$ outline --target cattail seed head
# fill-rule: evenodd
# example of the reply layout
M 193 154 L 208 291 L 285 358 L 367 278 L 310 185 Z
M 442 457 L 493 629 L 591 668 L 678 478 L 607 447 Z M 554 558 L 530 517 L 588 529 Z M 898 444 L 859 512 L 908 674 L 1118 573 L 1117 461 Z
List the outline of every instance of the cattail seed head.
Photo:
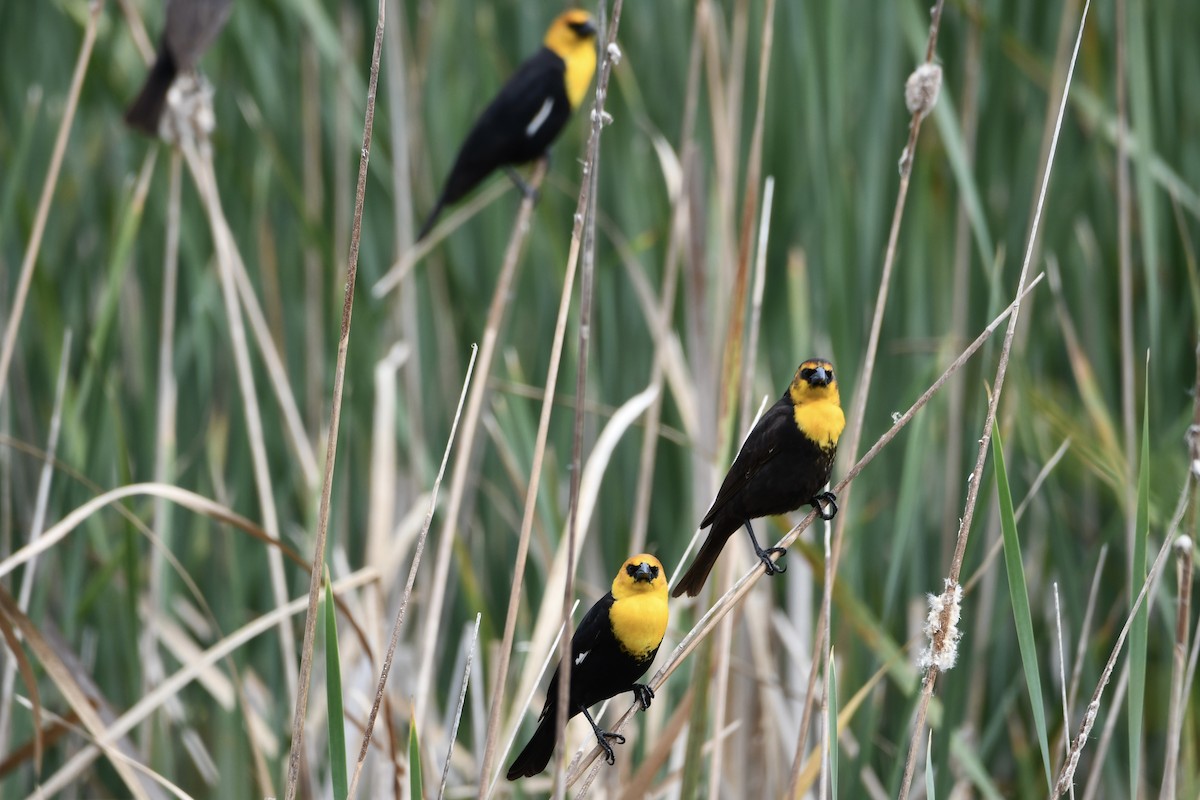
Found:
M 905 101 L 908 111 L 923 118 L 931 111 L 937 101 L 942 80 L 942 70 L 939 65 L 931 63 L 923 63 L 912 72 L 905 84 Z
M 929 609 L 924 631 L 930 641 L 929 646 L 922 651 L 918 659 L 918 666 L 923 669 L 935 668 L 942 672 L 952 669 L 957 659 L 957 646 L 961 633 L 957 626 L 961 613 L 962 586 L 957 583 L 952 584 L 947 580 L 945 593 L 938 595 L 928 595 Z

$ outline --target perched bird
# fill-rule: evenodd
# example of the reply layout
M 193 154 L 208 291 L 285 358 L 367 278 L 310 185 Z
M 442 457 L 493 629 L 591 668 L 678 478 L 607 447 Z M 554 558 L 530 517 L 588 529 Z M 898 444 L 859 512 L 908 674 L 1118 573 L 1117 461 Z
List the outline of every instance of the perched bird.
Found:
M 209 47 L 228 19 L 232 0 L 166 0 L 165 25 L 155 61 L 138 96 L 126 111 L 125 121 L 133 128 L 151 136 L 157 136 L 167 94 L 177 75 L 192 69 L 200 57 Z
M 461 148 L 434 208 L 417 237 L 418 242 L 430 231 L 444 207 L 454 204 L 470 192 L 497 168 L 504 167 L 517 185 L 528 195 L 532 192 L 511 167 L 540 158 L 561 132 L 573 111 L 583 102 L 595 70 L 597 59 L 595 44 L 597 30 L 590 15 L 585 10 L 568 10 L 555 19 L 545 35 L 542 49 L 523 62 L 476 121 Z
M 590 706 L 627 691 L 633 691 L 644 710 L 648 709 L 655 694 L 648 685 L 635 682 L 647 672 L 664 637 L 668 621 L 667 579 L 661 563 L 653 555 L 639 554 L 627 560 L 612 582 L 611 590 L 586 613 L 572 637 L 568 719 L 582 713 L 587 717 L 610 765 L 616 762 L 610 739 L 623 745 L 625 737 L 601 729 L 588 711 Z M 510 781 L 540 773 L 546 768 L 555 748 L 559 676 L 563 666 L 560 662 L 550 682 L 545 703 L 534 735 L 509 768 L 506 778 Z
M 715 500 L 699 528 L 712 527 L 693 564 L 673 589 L 673 596 L 698 594 L 728 538 L 743 525 L 769 576 L 787 569 L 771 561 L 770 554 L 784 552 L 783 548 L 762 549 L 751 527 L 751 519 L 786 513 L 811 504 L 823 519 L 832 519 L 838 510 L 834 493 L 820 491 L 829 480 L 836 453 L 837 443 L 845 423 L 832 363 L 815 358 L 802 363 L 782 397 L 768 409 L 749 434 L 723 482 Z

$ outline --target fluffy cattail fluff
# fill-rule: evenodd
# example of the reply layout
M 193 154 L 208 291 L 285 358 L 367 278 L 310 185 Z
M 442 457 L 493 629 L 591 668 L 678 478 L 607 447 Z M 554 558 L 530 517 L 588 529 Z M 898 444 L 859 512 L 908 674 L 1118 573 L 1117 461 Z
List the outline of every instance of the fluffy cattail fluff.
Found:
M 951 584 L 947 580 L 945 593 L 938 595 L 928 595 L 929 609 L 924 631 L 930 642 L 929 646 L 922 651 L 918 659 L 918 666 L 924 670 L 935 668 L 943 672 L 953 668 L 957 657 L 957 646 L 961 633 L 957 627 L 961 611 L 962 587 L 957 583 Z
M 923 63 L 912 72 L 905 84 L 905 101 L 908 111 L 912 114 L 919 114 L 922 118 L 928 114 L 937 102 L 942 80 L 942 70 L 939 65 L 931 63 Z

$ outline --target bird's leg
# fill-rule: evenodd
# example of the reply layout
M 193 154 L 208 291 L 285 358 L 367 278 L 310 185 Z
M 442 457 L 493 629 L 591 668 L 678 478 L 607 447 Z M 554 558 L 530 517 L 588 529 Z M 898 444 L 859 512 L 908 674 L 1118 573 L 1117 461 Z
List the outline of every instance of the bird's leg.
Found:
M 786 571 L 786 565 L 780 564 L 775 562 L 770 558 L 771 554 L 778 553 L 781 555 L 786 554 L 786 548 L 775 547 L 764 549 L 760 546 L 756 538 L 749 520 L 745 520 L 744 526 L 750 537 L 755 550 L 756 554 L 765 567 L 767 576 L 772 576 Z
M 642 684 L 634 683 L 633 690 L 640 704 L 643 711 L 647 711 L 650 707 L 651 703 L 655 696 L 655 692 L 646 684 Z
M 836 495 L 831 491 L 827 491 L 813 497 L 809 503 L 816 509 L 820 519 L 827 521 L 832 520 L 837 513 L 839 509 L 836 499 Z
M 608 740 L 612 740 L 620 744 L 625 744 L 626 740 L 623 735 L 606 731 L 599 727 L 586 707 L 580 706 L 580 710 L 585 716 L 592 727 L 596 736 L 599 746 L 605 751 L 607 764 L 611 765 L 615 764 L 615 754 L 611 745 Z
M 511 166 L 505 166 L 504 168 L 507 175 L 526 199 L 535 202 L 539 199 L 540 192 L 523 179 L 519 173 Z

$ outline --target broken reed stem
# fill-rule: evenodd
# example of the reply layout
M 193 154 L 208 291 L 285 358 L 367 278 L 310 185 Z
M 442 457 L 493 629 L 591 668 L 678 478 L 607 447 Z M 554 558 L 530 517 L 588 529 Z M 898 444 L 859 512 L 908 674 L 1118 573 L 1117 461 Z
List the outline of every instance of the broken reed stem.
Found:
M 889 233 L 862 371 L 857 383 L 849 420 L 848 446 L 845 451 L 851 460 L 858 457 L 865 420 L 865 411 L 876 361 L 883 320 L 912 171 L 916 145 L 922 122 L 936 101 L 936 89 L 930 105 L 913 108 L 909 126 L 909 135 L 900 160 L 900 179 Z M 818 670 L 812 669 L 810 673 L 797 741 L 792 763 L 789 796 L 795 796 L 800 771 L 804 761 L 804 751 L 813 708 Z M 938 0 L 932 9 L 923 67 L 932 68 L 944 0 Z M 845 531 L 847 515 L 843 515 L 835 522 L 832 550 L 832 574 L 836 577 Z M 823 596 L 822 614 L 817 623 L 811 652 L 823 654 L 825 650 L 825 629 L 829 621 L 824 618 L 824 609 L 830 605 Z M 823 589 L 824 596 L 832 595 L 832 581 L 828 581 Z M 848 494 L 840 500 L 843 507 L 848 506 Z M 940 67 L 937 78 L 940 84 Z
M 503 637 L 497 656 L 496 683 L 488 719 L 487 732 L 479 782 L 479 798 L 489 797 L 494 781 L 491 775 L 496 755 L 496 747 L 522 585 L 543 463 L 575 275 L 579 261 L 586 215 L 593 204 L 593 192 L 599 155 L 600 130 L 605 123 L 605 101 L 612 68 L 620 57 L 616 42 L 623 0 L 615 0 L 600 58 L 600 65 L 590 122 L 591 130 L 586 147 L 583 180 L 577 202 L 562 294 L 555 329 L 526 496 Z M 578 496 L 579 468 L 572 471 L 571 505 L 568 515 L 568 565 L 565 596 L 571 596 L 574 568 L 574 512 Z M 569 637 L 571 612 L 569 604 L 564 611 L 563 641 L 569 658 Z M 560 676 L 560 687 L 569 691 L 569 672 Z M 576 393 L 577 413 L 582 413 L 584 397 Z M 560 744 L 565 720 L 557 728 Z M 580 373 L 586 365 L 581 351 Z M 560 767 L 556 764 L 556 785 Z
M 1039 274 L 1026 286 L 1023 294 L 1019 296 L 999 314 L 893 424 L 849 470 L 832 491 L 840 494 L 912 420 L 915 416 L 945 384 L 983 345 L 987 340 L 1041 282 L 1045 275 Z M 757 562 L 701 617 L 675 648 L 665 664 L 657 671 L 649 682 L 651 688 L 657 690 L 708 635 L 712 633 L 717 623 L 743 600 L 750 590 L 766 573 Z M 816 510 L 810 512 L 773 546 L 787 548 L 817 519 Z M 594 747 L 577 765 L 568 779 L 568 787 L 577 781 L 602 752 L 598 747 Z M 620 732 L 639 706 L 635 701 L 610 730 Z
M 436 507 L 438 496 L 450 454 L 452 450 L 478 353 L 478 346 L 473 345 L 471 355 L 456 411 L 438 472 L 432 487 L 427 512 L 416 542 L 413 559 L 394 623 L 377 686 L 375 697 L 365 725 L 362 742 L 347 797 L 354 798 L 372 738 L 373 727 L 383 700 L 386 684 L 397 648 L 409 601 L 415 584 L 417 571 L 421 562 L 427 537 Z
M 83 82 L 96 38 L 98 21 L 104 5 L 104 0 L 92 0 L 81 46 L 76 62 L 48 168 L 19 275 L 12 307 L 8 313 L 0 355 L 0 401 L 4 398 L 9 371 L 22 318 L 51 205 L 65 153 Z
M 1002 345 L 979 446 L 976 464 L 969 478 L 966 502 L 953 557 L 946 582 L 947 592 L 957 588 L 990 445 L 990 441 L 1021 308 L 1019 298 L 1009 321 Z M 1090 4 L 1087 0 L 1081 15 L 1074 47 L 1063 86 L 1050 147 L 1042 176 L 1018 284 L 1018 296 L 1023 292 L 1029 272 L 1059 140 L 1066 105 Z M 899 796 L 900 800 L 907 798 L 924 727 L 925 717 L 940 668 L 935 661 L 926 672 Z M 931 642 L 931 651 L 935 653 L 946 645 L 945 633 L 950 627 L 944 623 Z M 943 611 L 943 622 L 947 621 L 953 604 L 948 604 Z
M 319 593 L 321 588 L 330 510 L 333 472 L 335 466 L 342 400 L 361 236 L 361 229 L 385 20 L 385 0 L 379 0 L 377 7 L 377 24 L 374 38 L 355 198 L 336 365 L 334 379 L 328 435 L 313 557 L 300 668 L 293 722 L 285 792 L 285 800 L 294 800 L 297 791 L 312 664 Z

